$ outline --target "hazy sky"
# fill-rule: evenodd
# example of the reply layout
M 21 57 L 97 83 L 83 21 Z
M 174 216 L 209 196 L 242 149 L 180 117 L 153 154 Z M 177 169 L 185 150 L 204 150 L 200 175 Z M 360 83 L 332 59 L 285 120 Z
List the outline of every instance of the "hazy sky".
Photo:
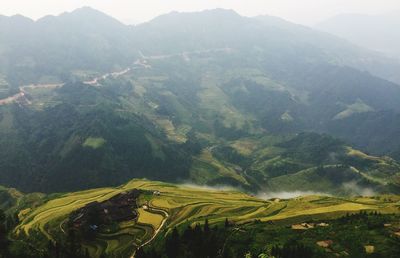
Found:
M 253 16 L 263 14 L 267 14 L 281 17 L 288 20 L 303 24 L 310 25 L 340 13 L 354 13 L 377 14 L 400 10 L 400 0 L 212 0 L 113 0 L 0 0 L 0 14 L 7 15 L 21 14 L 36 19 L 48 14 L 57 15 L 65 11 L 69 11 L 84 6 L 89 6 L 104 12 L 126 23 L 131 23 L 147 21 L 158 15 L 174 11 L 194 11 L 217 8 L 218 7 L 232 9 L 245 16 Z

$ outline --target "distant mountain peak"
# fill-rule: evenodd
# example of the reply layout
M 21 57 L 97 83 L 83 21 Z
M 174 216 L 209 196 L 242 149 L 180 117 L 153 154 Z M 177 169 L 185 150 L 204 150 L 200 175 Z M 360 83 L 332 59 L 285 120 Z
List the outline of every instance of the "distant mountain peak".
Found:
M 169 13 L 158 16 L 151 20 L 150 23 L 152 22 L 168 20 L 170 21 L 175 20 L 180 20 L 180 22 L 182 18 L 203 18 L 201 17 L 208 18 L 219 19 L 238 18 L 242 18 L 238 13 L 231 9 L 228 9 L 219 8 L 215 9 L 208 9 L 200 11 L 192 12 L 183 12 L 173 11 Z
M 46 16 L 38 20 L 38 21 L 42 22 L 51 19 L 55 18 L 73 21 L 74 19 L 78 22 L 87 21 L 94 23 L 95 22 L 101 24 L 99 23 L 106 24 L 123 25 L 121 22 L 109 15 L 105 13 L 91 7 L 87 6 L 86 6 L 74 10 L 70 12 L 65 12 L 57 16 Z
M 207 13 L 220 14 L 229 15 L 240 16 L 237 12 L 232 9 L 217 8 L 215 9 L 209 9 L 199 12 L 202 13 Z
M 191 15 L 195 14 L 202 15 L 206 14 L 219 15 L 227 15 L 240 16 L 237 12 L 232 9 L 216 8 L 214 9 L 207 9 L 199 11 L 189 12 L 185 12 L 173 11 L 164 15 Z M 162 14 L 161 16 L 163 16 Z
M 71 12 L 67 12 L 64 14 L 88 14 L 105 15 L 109 16 L 108 15 L 100 11 L 89 6 L 85 6 L 76 9 Z
M 33 20 L 31 18 L 24 16 L 20 14 L 16 14 L 8 17 L 9 18 L 15 21 L 33 22 Z M 6 17 L 8 16 L 4 16 Z

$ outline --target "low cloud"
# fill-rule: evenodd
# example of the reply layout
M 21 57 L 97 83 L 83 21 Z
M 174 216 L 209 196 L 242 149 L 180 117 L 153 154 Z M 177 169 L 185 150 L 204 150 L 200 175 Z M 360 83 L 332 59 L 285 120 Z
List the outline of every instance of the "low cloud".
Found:
M 335 194 L 331 193 L 314 191 L 306 191 L 296 190 L 294 191 L 264 191 L 256 193 L 254 196 L 261 199 L 266 200 L 275 198 L 284 199 L 289 199 L 304 196 L 316 195 L 321 196 L 331 196 Z M 343 183 L 341 189 L 341 194 L 356 196 L 373 196 L 377 194 L 372 188 L 364 187 L 360 186 L 354 181 L 352 181 Z M 206 185 L 201 185 L 191 182 L 186 181 L 179 184 L 179 187 L 193 188 L 196 189 L 208 191 L 235 191 L 246 192 L 245 190 L 240 188 L 227 185 L 212 185 L 214 186 Z
M 346 191 L 353 195 L 369 196 L 373 196 L 376 195 L 376 192 L 371 188 L 359 186 L 356 182 L 352 181 L 344 183 L 343 182 L 343 187 L 345 190 Z
M 265 200 L 274 198 L 287 199 L 295 198 L 301 196 L 317 195 L 322 196 L 320 195 L 326 196 L 329 194 L 325 193 L 311 191 L 282 191 L 278 192 L 265 192 L 257 194 L 256 197 L 260 198 Z
M 223 185 L 217 185 L 213 186 L 205 185 L 200 185 L 192 183 L 183 183 L 178 185 L 181 187 L 184 187 L 197 189 L 211 191 L 242 191 L 239 189 L 231 186 Z

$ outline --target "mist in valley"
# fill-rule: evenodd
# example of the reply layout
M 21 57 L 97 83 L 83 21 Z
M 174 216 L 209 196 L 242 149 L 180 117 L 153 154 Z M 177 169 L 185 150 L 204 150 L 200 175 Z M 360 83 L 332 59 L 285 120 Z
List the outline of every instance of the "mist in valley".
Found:
M 397 258 L 400 251 L 400 1 L 346 0 L 269 0 L 173 1 L 23 0 L 2 0 L 0 11 L 0 258 L 76 257 L 195 258 L 239 257 L 292 258 L 373 257 Z

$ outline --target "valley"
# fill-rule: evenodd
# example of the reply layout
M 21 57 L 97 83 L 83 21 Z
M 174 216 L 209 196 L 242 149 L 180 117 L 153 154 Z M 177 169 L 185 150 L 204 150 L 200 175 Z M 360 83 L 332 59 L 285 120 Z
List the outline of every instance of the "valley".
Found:
M 29 132 L 45 123 L 52 127 L 62 127 L 58 132 L 65 134 L 56 145 L 41 145 L 43 151 L 62 158 L 58 167 L 46 162 L 39 165 L 48 173 L 41 187 L 36 187 L 31 190 L 48 191 L 51 178 L 67 168 L 62 164 L 79 152 L 86 153 L 75 157 L 79 160 L 92 154 L 93 162 L 98 159 L 108 162 L 103 158 L 111 154 L 128 158 L 122 150 L 118 137 L 110 135 L 109 131 L 128 130 L 133 137 L 140 137 L 131 129 L 113 127 L 112 119 L 124 121 L 144 135 L 140 140 L 147 151 L 146 157 L 156 160 L 156 164 L 168 162 L 166 155 L 171 159 L 183 159 L 180 175 L 167 175 L 160 177 L 153 168 L 149 175 L 146 171 L 150 164 L 140 165 L 143 160 L 128 163 L 132 167 L 122 170 L 113 165 L 110 171 L 123 176 L 113 178 L 113 184 L 118 184 L 135 176 L 144 176 L 156 179 L 166 179 L 173 182 L 188 180 L 198 184 L 239 186 L 249 192 L 266 189 L 270 191 L 293 190 L 324 192 L 332 194 L 360 194 L 365 189 L 370 192 L 385 193 L 399 193 L 399 165 L 395 159 L 368 155 L 351 147 L 348 143 L 323 134 L 324 129 L 304 129 L 298 122 L 306 118 L 290 109 L 291 103 L 270 114 L 259 113 L 261 109 L 254 109 L 246 103 L 265 105 L 261 110 L 275 110 L 274 98 L 280 99 L 279 106 L 288 101 L 298 104 L 295 109 L 310 105 L 304 96 L 308 94 L 270 79 L 263 71 L 254 69 L 213 67 L 214 71 L 207 68 L 197 75 L 198 79 L 191 79 L 192 72 L 203 66 L 204 59 L 216 62 L 222 58 L 230 58 L 238 53 L 221 49 L 209 49 L 202 51 L 194 51 L 183 54 L 161 56 L 149 56 L 137 60 L 132 67 L 94 77 L 89 74 L 78 74 L 82 83 L 42 84 L 19 87 L 26 101 L 19 109 L 6 104 L 2 109 L 16 127 L 19 122 Z M 90 183 L 83 183 L 84 187 L 108 186 L 107 176 L 94 177 L 92 173 L 103 170 L 101 161 L 90 166 L 90 158 L 81 166 L 71 169 L 88 173 L 89 179 L 98 178 Z M 2 130 L 6 134 L 16 135 L 15 141 L 38 143 L 30 137 L 39 137 L 44 133 L 25 134 L 23 130 Z M 47 116 L 58 114 L 62 117 L 78 114 L 66 120 L 69 128 L 77 128 L 69 133 L 57 120 L 45 121 Z M 348 109 L 335 114 L 328 123 L 335 121 L 339 123 L 358 114 L 350 111 L 341 119 L 336 118 Z M 72 183 L 64 190 L 79 189 L 72 181 L 75 175 L 62 174 Z M 121 143 L 131 150 L 138 148 L 138 140 Z M 96 116 L 98 125 L 85 122 Z M 30 160 L 34 154 L 41 156 L 42 152 L 26 153 Z M 24 190 L 23 181 L 14 186 Z M 166 154 L 164 148 L 175 149 Z M 318 133 L 300 133 L 304 130 Z M 164 71 L 165 65 L 173 65 Z M 318 178 L 318 184 L 311 183 Z M 47 132 L 53 134 L 54 128 Z M 53 184 L 54 189 L 61 187 Z M 180 79 L 176 74 L 180 70 Z M 120 167 L 126 166 L 121 162 Z
M 272 16 L 247 17 L 229 9 L 214 9 L 195 12 L 172 12 L 138 25 L 127 25 L 88 6 L 73 11 L 34 20 L 23 16 L 0 16 L 0 258 L 99 258 L 110 257 L 153 258 L 331 258 L 335 257 L 370 258 L 398 258 L 400 244 L 400 61 L 384 54 L 359 47 L 341 38 Z

